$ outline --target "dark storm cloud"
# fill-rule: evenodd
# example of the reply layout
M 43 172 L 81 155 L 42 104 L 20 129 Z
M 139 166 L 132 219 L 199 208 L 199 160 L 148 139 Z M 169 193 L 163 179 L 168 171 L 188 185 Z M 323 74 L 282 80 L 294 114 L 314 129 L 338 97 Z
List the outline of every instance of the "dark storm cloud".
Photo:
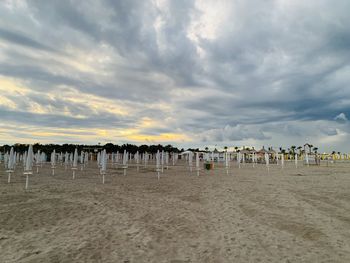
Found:
M 41 43 L 34 40 L 27 36 L 26 36 L 21 32 L 10 31 L 2 28 L 0 28 L 0 39 L 6 40 L 7 41 L 13 44 L 16 44 L 26 46 L 34 49 L 46 51 L 51 51 L 49 52 L 55 51 L 53 48 L 46 46 Z
M 130 126 L 127 125 L 128 121 L 124 119 L 118 119 L 115 115 L 111 114 L 92 115 L 86 118 L 81 118 L 61 115 L 55 114 L 38 114 L 29 112 L 21 111 L 13 111 L 0 108 L 0 118 L 1 122 L 6 123 L 12 123 L 12 124 L 17 122 L 22 124 L 54 128 L 104 128 L 108 127 L 111 128 L 115 127 L 122 128 L 127 128 Z

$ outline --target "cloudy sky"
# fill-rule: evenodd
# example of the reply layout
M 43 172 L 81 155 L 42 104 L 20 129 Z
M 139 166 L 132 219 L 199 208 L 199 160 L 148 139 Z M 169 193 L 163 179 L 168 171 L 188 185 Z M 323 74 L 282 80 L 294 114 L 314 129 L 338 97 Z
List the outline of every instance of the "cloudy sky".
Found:
M 0 4 L 0 144 L 20 142 L 94 143 L 170 143 L 179 147 L 198 146 L 280 146 L 301 145 L 308 141 L 322 150 L 350 151 L 350 29 L 350 1 L 346 0 L 159 0 L 103 0 L 99 1 L 39 0 L 3 0 Z

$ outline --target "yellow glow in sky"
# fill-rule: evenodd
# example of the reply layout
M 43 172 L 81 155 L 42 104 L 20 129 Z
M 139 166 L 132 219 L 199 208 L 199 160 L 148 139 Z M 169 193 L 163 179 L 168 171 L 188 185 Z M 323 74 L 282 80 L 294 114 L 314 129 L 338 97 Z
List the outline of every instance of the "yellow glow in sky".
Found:
M 63 92 L 54 89 L 43 95 L 27 87 L 22 83 L 10 78 L 0 78 L 0 105 L 11 110 L 24 111 L 39 115 L 44 114 L 55 116 L 60 115 L 71 116 L 75 118 L 86 118 L 93 114 L 99 115 L 106 113 L 122 116 L 133 116 L 133 108 L 128 105 L 120 105 L 114 100 L 80 92 L 73 87 L 62 87 Z M 6 123 L 5 126 L 0 127 L 0 131 L 3 141 L 11 141 L 21 143 L 30 143 L 39 142 L 43 143 L 64 141 L 73 143 L 86 142 L 94 143 L 110 141 L 116 143 L 128 141 L 138 143 L 154 143 L 191 141 L 187 135 L 179 133 L 162 133 L 149 135 L 145 130 L 150 130 L 153 128 L 167 128 L 166 120 L 160 121 L 151 117 L 143 117 L 135 121 L 134 125 L 128 128 L 109 128 L 106 122 L 106 128 L 70 128 L 72 127 L 62 128 L 24 125 L 11 127 L 12 123 Z M 158 104 L 149 104 L 149 108 L 165 111 L 171 111 L 170 105 L 160 103 Z M 30 99 L 31 96 L 41 96 L 45 96 L 48 103 L 47 105 L 42 105 Z M 88 110 L 72 114 L 69 105 L 74 105 L 78 107 L 84 107 Z M 64 100 L 68 104 L 62 109 L 58 109 L 54 107 L 54 103 L 51 106 L 50 101 L 57 103 Z M 25 109 L 20 108 L 20 103 L 25 100 L 27 103 Z
M 148 141 L 155 142 L 167 142 L 172 141 L 179 142 L 186 141 L 190 141 L 190 138 L 184 134 L 170 133 L 162 133 L 158 135 L 135 134 L 127 136 L 127 138 L 133 141 L 144 142 L 150 142 Z

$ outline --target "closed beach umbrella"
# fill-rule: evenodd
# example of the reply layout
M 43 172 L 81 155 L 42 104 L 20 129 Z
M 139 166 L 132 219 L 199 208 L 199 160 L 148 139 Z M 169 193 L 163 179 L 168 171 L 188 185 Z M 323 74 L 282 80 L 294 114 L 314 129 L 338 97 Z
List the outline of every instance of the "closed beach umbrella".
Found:
M 196 152 L 196 164 L 197 176 L 199 176 L 200 167 L 199 152 Z
M 84 162 L 84 151 L 82 151 L 80 157 L 80 164 L 83 164 Z
M 160 154 L 159 149 L 156 154 L 156 168 L 158 180 L 159 180 L 160 176 Z
M 15 163 L 14 158 L 15 158 L 14 151 L 13 147 L 11 147 L 10 152 L 8 159 L 8 170 L 13 170 L 14 168 L 14 161 Z
M 24 169 L 25 169 L 26 162 L 27 156 L 27 151 L 25 151 L 24 155 L 22 157 L 22 161 Z
M 101 153 L 100 157 L 101 165 L 100 174 L 102 174 L 102 182 L 104 185 L 105 181 L 105 177 L 107 165 L 107 156 L 105 148 Z
M 55 167 L 56 163 L 56 154 L 55 149 L 51 154 L 51 163 L 52 167 Z
M 34 154 L 33 153 L 33 146 L 31 145 L 29 145 L 27 156 L 26 164 L 25 168 L 25 172 L 26 170 L 27 172 L 32 171 L 33 161 Z
M 239 151 L 237 155 L 237 161 L 240 169 L 241 158 L 241 154 Z
M 72 153 L 71 152 L 69 156 L 70 164 L 71 166 L 73 163 L 74 154 Z
M 101 163 L 101 161 L 100 163 L 101 159 L 101 154 L 102 153 L 98 152 L 97 157 L 97 164 L 99 168 Z
M 73 161 L 73 167 L 76 168 L 78 164 L 78 151 L 76 147 L 74 154 Z
M 128 161 L 128 152 L 127 154 L 126 150 L 124 150 L 123 159 L 123 166 L 126 166 Z
M 8 163 L 9 155 L 7 151 L 4 155 L 4 163 L 5 169 L 8 168 Z
M 33 162 L 33 149 L 32 145 L 29 145 L 28 152 L 27 151 L 25 166 L 25 170 L 24 174 L 26 175 L 26 182 L 25 189 L 28 189 L 29 183 L 29 174 L 31 174 Z
M 269 157 L 268 153 L 265 153 L 265 160 L 266 166 L 269 166 Z
M 84 159 L 85 157 L 84 164 L 87 165 L 88 164 L 89 158 L 89 153 L 87 152 L 85 152 L 85 156 Z
M 13 172 L 15 163 L 16 153 L 15 155 L 13 147 L 11 147 L 10 154 L 6 153 L 4 157 L 5 167 L 7 168 L 8 176 L 8 183 L 10 183 L 11 179 L 11 173 Z
M 36 156 L 35 159 L 37 167 L 39 164 L 40 166 L 41 157 L 41 153 L 39 149 L 37 153 L 36 152 Z
M 190 151 L 189 150 L 188 157 L 189 166 L 190 168 L 190 172 L 192 172 L 192 168 L 193 158 L 193 153 Z
M 101 171 L 106 171 L 107 163 L 107 157 L 106 150 L 104 149 L 101 156 Z
M 69 154 L 67 151 L 65 154 L 64 160 L 65 158 L 65 163 L 66 169 L 69 164 Z

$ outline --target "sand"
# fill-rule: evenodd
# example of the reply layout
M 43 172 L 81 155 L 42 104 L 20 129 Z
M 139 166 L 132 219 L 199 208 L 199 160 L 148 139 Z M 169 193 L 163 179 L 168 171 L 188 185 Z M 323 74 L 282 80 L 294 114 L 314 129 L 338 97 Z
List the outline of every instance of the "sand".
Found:
M 166 169 L 158 182 L 154 168 L 141 168 L 138 174 L 135 168 L 129 168 L 125 177 L 122 169 L 108 168 L 105 185 L 93 163 L 84 172 L 78 171 L 76 179 L 72 181 L 72 173 L 59 166 L 54 177 L 48 165 L 41 169 L 39 175 L 30 176 L 29 191 L 24 191 L 25 179 L 18 168 L 9 185 L 2 163 L 0 170 L 0 262 L 227 262 L 350 262 L 350 163 L 338 163 L 328 167 L 300 167 L 296 169 L 291 162 L 283 171 L 279 166 L 271 165 L 269 175 L 264 164 L 254 168 L 247 164 L 239 169 L 234 164 L 228 176 L 222 167 L 210 172 L 202 171 L 199 177 L 180 166 Z

